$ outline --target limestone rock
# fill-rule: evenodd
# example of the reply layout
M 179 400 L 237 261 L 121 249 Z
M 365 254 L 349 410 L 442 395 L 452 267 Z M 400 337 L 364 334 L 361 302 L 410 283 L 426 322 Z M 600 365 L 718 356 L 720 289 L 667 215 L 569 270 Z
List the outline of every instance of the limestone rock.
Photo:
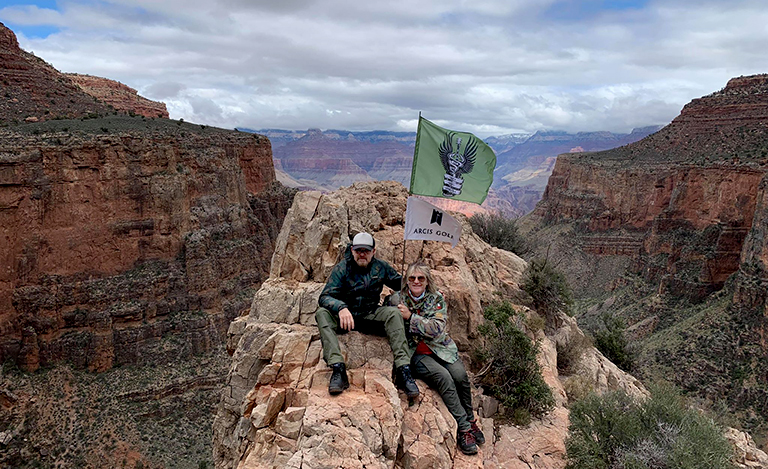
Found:
M 728 428 L 725 433 L 725 437 L 730 442 L 734 449 L 735 453 L 735 463 L 738 468 L 764 468 L 768 467 L 768 455 L 757 447 L 749 434 L 740 431 L 733 428 Z
M 331 372 L 322 359 L 319 337 L 314 318 L 318 297 L 333 265 L 354 232 L 371 231 L 376 239 L 376 255 L 399 268 L 403 257 L 403 225 L 407 194 L 404 187 L 395 182 L 358 183 L 334 193 L 304 192 L 297 195 L 278 236 L 269 276 L 255 296 L 248 315 L 237 318 L 230 326 L 227 345 L 233 359 L 214 425 L 214 456 L 216 468 L 330 468 L 345 467 L 452 468 L 509 467 L 564 468 L 564 441 L 568 426 L 567 395 L 557 371 L 557 339 L 581 333 L 571 317 L 556 317 L 557 326 L 547 327 L 550 333 L 527 331 L 540 345 L 539 359 L 545 381 L 553 390 L 557 405 L 551 413 L 524 428 L 504 425 L 495 430 L 494 420 L 500 404 L 476 389 L 473 401 L 487 440 L 477 456 L 465 456 L 456 450 L 456 424 L 439 395 L 417 379 L 422 395 L 412 406 L 391 382 L 392 354 L 386 339 L 353 331 L 339 336 L 352 387 L 336 397 L 326 392 Z M 511 253 L 490 247 L 474 235 L 464 216 L 456 215 L 462 224 L 461 240 L 456 248 L 437 242 L 409 241 L 405 250 L 406 263 L 424 257 L 448 301 L 450 333 L 465 356 L 481 339 L 475 331 L 482 320 L 482 307 L 497 298 L 497 292 L 510 299 L 520 295 L 519 285 L 526 262 Z M 598 354 L 584 362 L 585 373 L 598 389 L 626 388 L 638 396 L 645 393 L 641 385 Z

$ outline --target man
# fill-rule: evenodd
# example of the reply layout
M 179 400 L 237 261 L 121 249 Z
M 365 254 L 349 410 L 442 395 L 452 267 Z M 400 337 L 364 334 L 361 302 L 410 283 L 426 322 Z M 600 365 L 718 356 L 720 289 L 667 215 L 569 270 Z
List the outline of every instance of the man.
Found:
M 384 284 L 396 291 L 400 291 L 402 278 L 400 274 L 386 262 L 375 258 L 375 241 L 370 233 L 361 232 L 356 235 L 345 251 L 344 258 L 333 268 L 319 299 L 319 307 L 316 312 L 316 319 L 320 332 L 324 360 L 333 370 L 329 385 L 329 393 L 333 395 L 338 394 L 349 387 L 345 364 L 338 343 L 337 332 L 356 330 L 363 332 L 379 333 L 383 330 L 388 338 L 393 352 L 397 386 L 404 390 L 409 399 L 419 395 L 419 390 L 411 375 L 409 365 L 410 359 L 403 319 L 397 307 L 379 306 L 379 300 Z

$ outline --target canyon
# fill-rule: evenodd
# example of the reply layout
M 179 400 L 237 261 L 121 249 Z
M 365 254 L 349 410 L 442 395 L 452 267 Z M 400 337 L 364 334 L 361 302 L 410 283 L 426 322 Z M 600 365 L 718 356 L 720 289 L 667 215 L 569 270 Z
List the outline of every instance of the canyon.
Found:
M 233 318 L 247 306 L 247 291 L 260 283 L 271 258 L 270 229 L 274 232 L 279 218 L 253 208 L 270 200 L 254 200 L 274 183 L 268 141 L 257 136 L 162 121 L 143 121 L 128 117 L 117 117 L 80 122 L 52 121 L 1 133 L 0 234 L 4 241 L 2 260 L 6 268 L 0 275 L 1 359 L 15 359 L 22 368 L 30 371 L 63 360 L 98 371 L 109 369 L 113 364 L 136 364 L 153 356 L 146 347 L 175 328 L 191 344 L 190 353 L 208 351 Z M 169 317 L 175 317 L 176 324 L 170 326 Z
M 268 136 L 170 120 L 165 105 L 145 99 L 127 85 L 104 78 L 65 74 L 20 48 L 14 33 L 0 24 L 0 79 L 5 95 L 0 112 L 0 380 L 0 465 L 12 467 L 302 467 L 564 467 L 569 406 L 583 386 L 602 392 L 619 388 L 638 398 L 646 394 L 644 386 L 589 345 L 568 375 L 557 368 L 559 349 L 586 338 L 575 318 L 559 312 L 542 318 L 527 306 L 520 284 L 527 263 L 518 256 L 482 243 L 461 213 L 462 240 L 454 251 L 437 242 L 402 242 L 407 189 L 398 183 L 410 174 L 411 136 L 406 133 L 291 132 L 272 129 Z M 518 226 L 539 242 L 536 253 L 550 257 L 565 272 L 581 298 L 591 296 L 578 320 L 610 313 L 629 318 L 646 349 L 642 379 L 666 376 L 696 397 L 725 401 L 744 427 L 764 432 L 768 299 L 768 146 L 766 136 L 768 75 L 733 78 L 723 90 L 693 101 L 667 127 L 638 129 L 630 134 L 541 132 L 528 138 L 498 138 L 501 172 L 488 207 L 515 215 L 532 208 L 550 171 L 541 203 Z M 464 458 L 455 448 L 455 424 L 437 395 L 419 381 L 424 398 L 412 407 L 391 383 L 388 343 L 353 331 L 340 339 L 350 367 L 352 388 L 337 399 L 327 396 L 328 369 L 322 362 L 313 314 L 321 288 L 351 234 L 364 230 L 376 234 L 378 256 L 396 265 L 400 259 L 425 258 L 447 293 L 451 334 L 469 364 L 485 307 L 500 297 L 513 299 L 525 334 L 540 344 L 539 363 L 556 400 L 554 411 L 524 427 L 500 420 L 499 402 L 475 388 L 474 397 L 484 430 L 492 437 L 476 458 Z M 744 433 L 728 429 L 738 467 L 767 467 L 768 459 Z M 309 190 L 297 194 L 279 181 Z
M 15 467 L 42 465 L 73 467 L 189 467 L 210 460 L 210 428 L 215 404 L 228 366 L 224 346 L 228 324 L 249 307 L 252 295 L 267 276 L 275 241 L 294 194 L 276 181 L 269 139 L 259 135 L 169 120 L 165 105 L 141 98 L 132 88 L 112 80 L 61 73 L 42 60 L 20 49 L 14 33 L 0 24 L 0 79 L 6 97 L 0 108 L 0 342 L 1 466 Z M 167 434 L 167 420 L 172 415 L 181 434 Z
M 711 405 L 724 405 L 746 429 L 754 432 L 763 448 L 766 444 L 765 405 L 768 389 L 765 384 L 766 333 L 768 272 L 766 249 L 766 191 L 768 187 L 768 127 L 768 74 L 732 78 L 722 90 L 691 101 L 667 127 L 637 142 L 608 151 L 559 155 L 541 202 L 519 224 L 522 233 L 539 240 L 535 256 L 547 257 L 564 272 L 584 305 L 579 313 L 580 325 L 594 331 L 601 327 L 601 318 L 618 317 L 630 327 L 639 365 L 633 372 L 645 382 L 662 376 Z
M 561 155 L 557 160 L 541 202 L 529 217 L 528 226 L 542 226 L 573 223 L 586 252 L 597 256 L 621 254 L 623 249 L 636 254 L 636 270 L 666 288 L 687 291 L 692 298 L 700 298 L 722 287 L 726 279 L 738 270 L 743 243 L 752 226 L 759 186 L 768 168 L 766 129 L 762 123 L 768 114 L 768 100 L 763 96 L 768 84 L 768 77 L 761 75 L 732 79 L 723 90 L 693 101 L 666 127 L 641 141 L 612 150 Z
M 260 131 L 274 140 L 274 160 L 278 178 L 285 186 L 307 189 L 330 191 L 359 182 L 377 180 L 394 180 L 406 186 L 410 185 L 411 170 L 415 133 L 374 131 L 362 132 L 310 129 L 305 132 L 265 129 Z M 531 211 L 540 199 L 559 153 L 604 150 L 636 141 L 658 130 L 658 125 L 633 130 L 627 134 L 604 132 L 585 132 L 571 133 L 556 131 L 540 131 L 532 135 L 516 134 L 485 139 L 497 154 L 497 166 L 494 176 L 494 183 L 483 206 L 444 199 L 435 202 L 442 208 L 461 212 L 470 215 L 474 213 L 498 212 L 508 217 L 519 217 Z

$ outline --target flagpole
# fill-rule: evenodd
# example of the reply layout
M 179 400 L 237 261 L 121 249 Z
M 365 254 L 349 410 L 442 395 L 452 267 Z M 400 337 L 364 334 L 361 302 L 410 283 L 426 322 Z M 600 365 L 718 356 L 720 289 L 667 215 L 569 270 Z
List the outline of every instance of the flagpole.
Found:
M 406 247 L 406 242 L 407 244 L 405 229 L 405 223 L 404 225 L 404 240 L 403 245 L 402 268 L 402 276 L 405 277 L 405 273 L 406 269 L 405 267 Z M 418 147 L 418 138 L 419 134 L 418 130 L 421 124 L 421 111 L 419 111 L 419 117 L 417 127 L 417 133 L 416 140 L 414 148 L 414 154 L 413 159 L 415 164 Z M 409 197 L 412 195 L 411 188 L 413 185 L 413 169 L 414 165 L 412 162 L 412 169 L 411 184 L 408 190 Z

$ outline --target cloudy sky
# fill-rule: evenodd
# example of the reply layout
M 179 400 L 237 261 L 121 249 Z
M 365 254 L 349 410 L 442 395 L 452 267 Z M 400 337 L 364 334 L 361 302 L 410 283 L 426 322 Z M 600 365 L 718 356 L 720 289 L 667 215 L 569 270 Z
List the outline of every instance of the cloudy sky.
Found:
M 633 127 L 668 123 L 689 100 L 721 89 L 731 77 L 768 72 L 768 8 L 763 0 L 328 0 L 2 0 L 0 20 L 17 33 L 20 44 L 62 71 L 84 73 L 112 78 L 137 89 L 144 96 L 167 103 L 171 118 L 225 127 L 415 131 L 418 112 L 443 126 L 484 136 L 541 130 L 629 132 Z

